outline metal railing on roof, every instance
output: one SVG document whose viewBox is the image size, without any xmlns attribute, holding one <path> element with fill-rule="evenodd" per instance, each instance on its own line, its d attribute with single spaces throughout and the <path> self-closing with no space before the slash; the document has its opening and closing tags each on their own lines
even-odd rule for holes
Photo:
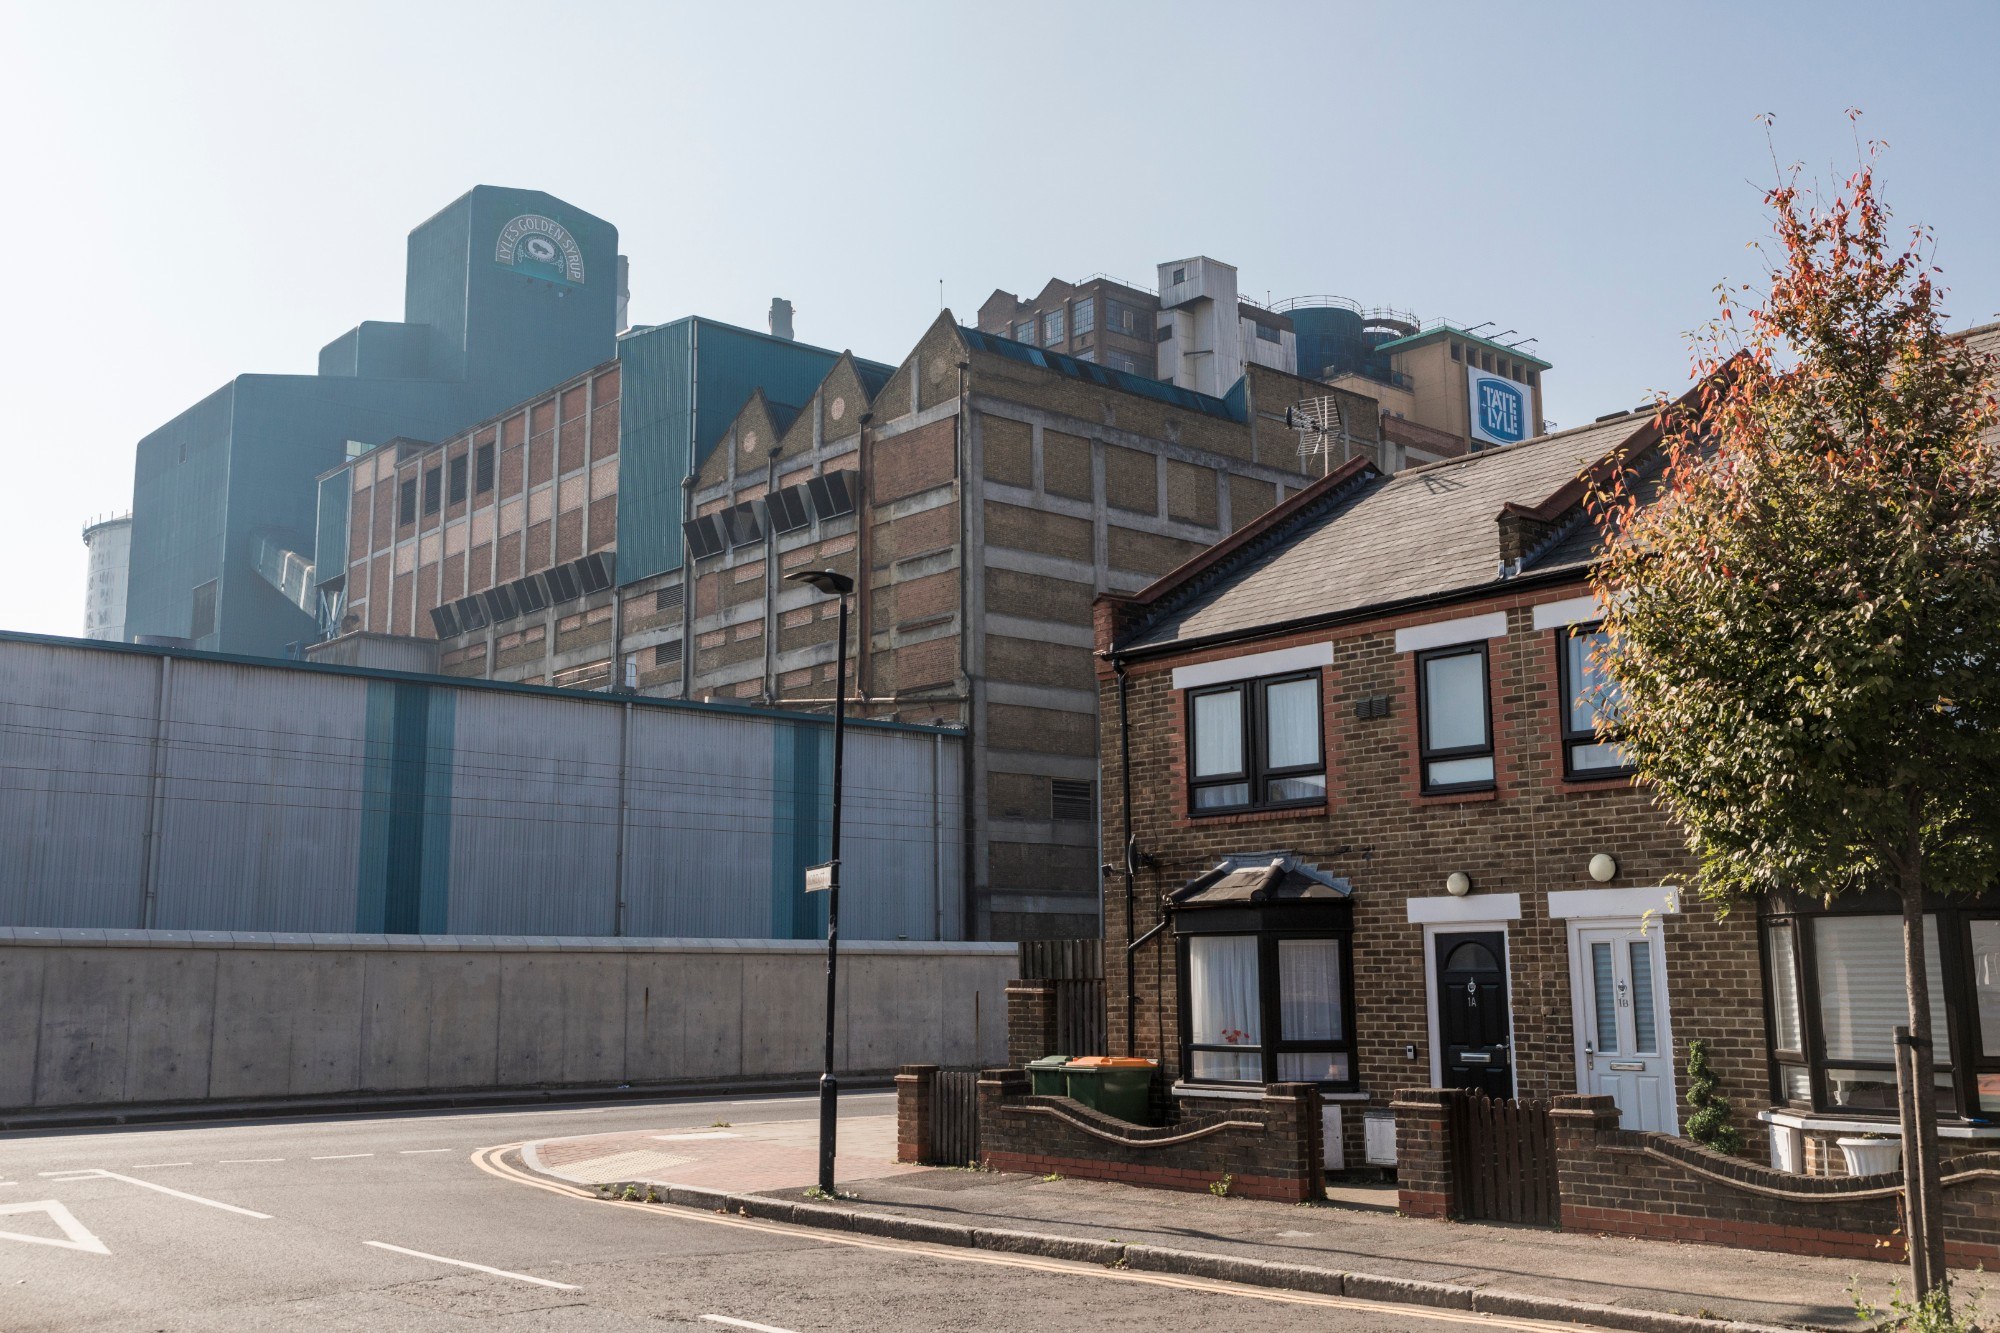
<svg viewBox="0 0 2000 1333">
<path fill-rule="evenodd" d="M 1117 284 L 1135 290 L 1140 291 L 1157 298 L 1158 294 L 1157 290 L 1139 283 L 1132 282 L 1121 277 L 1100 271 L 1092 273 L 1076 281 L 1073 285 L 1080 287 L 1093 281 L 1102 280 Z"/>
<path fill-rule="evenodd" d="M 131 517 L 131 510 L 119 512 L 111 512 L 93 517 L 85 522 L 82 529 L 83 534 L 87 537 L 91 530 L 99 526 L 124 521 L 129 521 Z"/>
<path fill-rule="evenodd" d="M 1321 308 L 1337 308 L 1347 310 L 1367 321 L 1378 321 L 1406 325 L 1413 329 L 1422 329 L 1422 323 L 1414 312 L 1387 306 L 1366 307 L 1348 297 L 1328 294 L 1292 297 L 1279 301 L 1270 307 L 1274 312 L 1285 313 L 1298 309 Z"/>
</svg>

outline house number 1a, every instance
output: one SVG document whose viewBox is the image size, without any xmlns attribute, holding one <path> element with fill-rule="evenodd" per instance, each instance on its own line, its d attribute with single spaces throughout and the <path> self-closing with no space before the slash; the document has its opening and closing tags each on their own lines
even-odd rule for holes
<svg viewBox="0 0 2000 1333">
<path fill-rule="evenodd" d="M 1477 995 L 1477 979 L 1468 979 L 1465 986 L 1468 1002 L 1468 1008 L 1476 1008 L 1478 1004 Z"/>
</svg>

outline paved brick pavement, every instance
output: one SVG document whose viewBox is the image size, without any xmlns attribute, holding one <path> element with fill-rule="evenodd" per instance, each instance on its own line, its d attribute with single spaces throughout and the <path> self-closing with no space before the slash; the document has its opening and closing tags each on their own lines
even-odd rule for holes
<svg viewBox="0 0 2000 1333">
<path fill-rule="evenodd" d="M 708 1128 L 649 1132 L 626 1132 L 537 1141 L 524 1146 L 523 1155 L 529 1168 L 583 1186 L 630 1180 L 738 1192 L 804 1188 L 815 1183 L 818 1171 L 818 1121 L 813 1119 L 721 1125 Z M 923 1171 L 927 1168 L 896 1162 L 896 1118 L 893 1114 L 842 1115 L 839 1125 L 836 1181 L 843 1184 Z"/>
</svg>

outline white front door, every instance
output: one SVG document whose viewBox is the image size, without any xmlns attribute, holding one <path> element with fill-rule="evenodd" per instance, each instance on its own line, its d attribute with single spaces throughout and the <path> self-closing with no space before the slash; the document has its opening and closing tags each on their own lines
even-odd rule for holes
<svg viewBox="0 0 2000 1333">
<path fill-rule="evenodd" d="M 1626 925 L 1572 925 L 1572 951 L 1580 1091 L 1613 1096 L 1622 1114 L 1622 1128 L 1677 1133 L 1678 1123 L 1661 922 L 1644 929 L 1636 922 Z"/>
</svg>

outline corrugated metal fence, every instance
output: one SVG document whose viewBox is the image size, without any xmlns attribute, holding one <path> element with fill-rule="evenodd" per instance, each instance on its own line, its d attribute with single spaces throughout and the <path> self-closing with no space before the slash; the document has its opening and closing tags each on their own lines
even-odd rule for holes
<svg viewBox="0 0 2000 1333">
<path fill-rule="evenodd" d="M 831 777 L 831 718 L 68 640 L 0 633 L 0 926 L 547 936 L 810 939 L 824 935 L 824 904 L 804 893 L 804 868 L 825 859 Z M 957 939 L 962 933 L 964 815 L 958 731 L 866 723 L 850 725 L 844 825 L 843 933 L 852 939 Z"/>
</svg>

